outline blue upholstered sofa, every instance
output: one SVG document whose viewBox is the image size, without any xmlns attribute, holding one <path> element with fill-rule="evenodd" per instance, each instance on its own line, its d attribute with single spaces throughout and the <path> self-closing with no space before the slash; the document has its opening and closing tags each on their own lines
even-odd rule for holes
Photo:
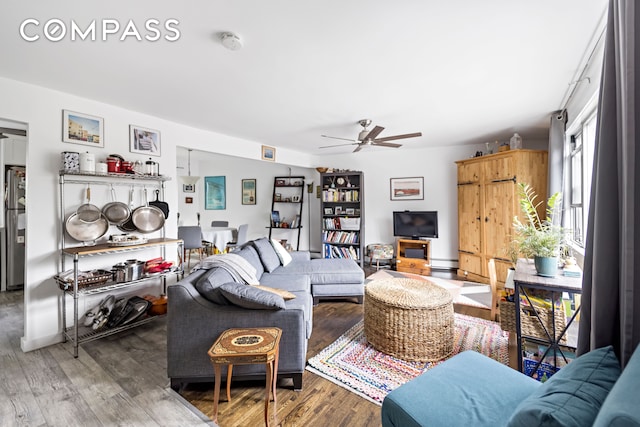
<svg viewBox="0 0 640 427">
<path fill-rule="evenodd" d="M 238 278 L 222 267 L 196 270 L 175 284 L 168 287 L 167 354 L 167 371 L 172 387 L 178 391 L 185 383 L 214 381 L 213 369 L 207 352 L 217 337 L 228 328 L 279 327 L 284 332 L 280 342 L 279 377 L 292 377 L 295 389 L 302 389 L 302 377 L 306 364 L 307 343 L 312 331 L 313 304 L 317 298 L 332 297 L 356 297 L 361 303 L 364 292 L 364 273 L 355 261 L 344 259 L 311 259 L 309 252 L 302 251 L 285 254 L 278 251 L 283 249 L 265 237 L 247 243 L 233 252 L 254 267 L 262 289 L 238 283 Z M 241 365 L 234 368 L 233 379 L 265 378 L 265 365 Z M 291 257 L 286 263 L 282 257 Z M 272 294 L 275 289 L 280 294 Z"/>
<path fill-rule="evenodd" d="M 390 392 L 383 402 L 381 414 L 383 427 L 447 426 L 486 427 L 508 426 L 512 427 L 555 426 L 640 427 L 640 345 L 636 350 L 623 372 L 611 346 L 594 350 L 575 359 L 543 384 L 476 352 L 467 351 L 455 356 L 415 379 Z"/>
</svg>

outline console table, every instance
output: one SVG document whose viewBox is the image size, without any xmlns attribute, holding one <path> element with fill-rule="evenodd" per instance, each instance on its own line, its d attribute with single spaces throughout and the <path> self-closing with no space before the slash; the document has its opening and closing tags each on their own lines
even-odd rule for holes
<svg viewBox="0 0 640 427">
<path fill-rule="evenodd" d="M 575 350 L 575 346 L 568 344 L 562 344 L 561 342 L 580 310 L 580 305 L 576 306 L 572 315 L 562 330 L 557 330 L 555 319 L 556 314 L 555 301 L 562 298 L 562 292 L 581 294 L 582 278 L 570 277 L 563 276 L 562 272 L 559 268 L 556 277 L 543 277 L 536 274 L 535 267 L 532 260 L 519 259 L 516 266 L 516 270 L 514 278 L 516 327 L 518 360 L 518 369 L 524 373 L 522 345 L 524 339 L 547 347 L 532 372 L 535 373 L 548 355 L 553 353 L 553 364 L 554 370 L 558 365 L 558 356 L 562 357 L 565 363 L 569 362 L 563 352 L 563 348 Z M 520 297 L 523 294 L 537 320 L 542 326 L 545 337 L 530 336 L 522 334 Z M 533 304 L 526 289 L 535 289 L 542 290 L 549 294 L 552 302 L 550 313 L 551 319 L 550 328 L 542 321 L 538 307 Z"/>
</svg>

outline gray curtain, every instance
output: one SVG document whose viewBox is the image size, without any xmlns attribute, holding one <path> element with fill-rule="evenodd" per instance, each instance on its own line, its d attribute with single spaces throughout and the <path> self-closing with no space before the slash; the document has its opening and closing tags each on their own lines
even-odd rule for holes
<svg viewBox="0 0 640 427">
<path fill-rule="evenodd" d="M 547 194 L 548 197 L 557 192 L 563 193 L 564 157 L 564 143 L 567 117 L 565 109 L 553 112 L 550 119 L 548 159 L 549 165 L 549 170 Z"/>
<path fill-rule="evenodd" d="M 640 82 L 638 78 L 640 67 L 640 34 L 637 29 L 640 24 L 640 8 L 634 0 L 610 0 L 598 113 L 590 210 L 588 221 L 583 282 L 583 294 L 578 345 L 578 355 L 608 344 L 613 345 L 624 367 L 640 340 L 640 150 L 636 150 L 640 128 Z"/>
</svg>

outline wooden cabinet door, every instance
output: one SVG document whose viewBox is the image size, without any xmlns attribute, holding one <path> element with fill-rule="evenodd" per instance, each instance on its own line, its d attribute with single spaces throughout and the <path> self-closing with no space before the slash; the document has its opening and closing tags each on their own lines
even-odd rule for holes
<svg viewBox="0 0 640 427">
<path fill-rule="evenodd" d="M 458 183 L 464 184 L 469 183 L 474 183 L 479 182 L 480 178 L 482 162 L 474 162 L 472 163 L 463 163 L 458 165 Z"/>
<path fill-rule="evenodd" d="M 484 253 L 487 258 L 497 258 L 508 259 L 507 251 L 508 245 L 512 237 L 512 223 L 515 212 L 516 190 L 516 184 L 512 181 L 498 181 L 494 182 L 489 182 L 484 185 L 484 218 L 482 218 L 484 229 Z"/>
<path fill-rule="evenodd" d="M 458 185 L 458 206 L 459 236 L 459 250 L 464 252 L 478 254 L 481 250 L 480 201 L 480 186 L 475 184 L 468 184 L 466 185 Z"/>
<path fill-rule="evenodd" d="M 512 155 L 505 155 L 497 158 L 488 159 L 484 164 L 484 176 L 487 181 L 500 180 L 512 179 L 516 176 L 514 158 Z"/>
</svg>

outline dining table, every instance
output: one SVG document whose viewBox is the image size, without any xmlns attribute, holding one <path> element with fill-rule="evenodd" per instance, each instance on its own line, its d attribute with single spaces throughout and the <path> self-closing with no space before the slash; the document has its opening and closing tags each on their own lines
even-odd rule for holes
<svg viewBox="0 0 640 427">
<path fill-rule="evenodd" d="M 238 231 L 233 227 L 202 227 L 202 241 L 210 242 L 214 250 L 214 253 L 223 253 L 226 249 L 227 243 L 234 240 L 234 234 Z"/>
</svg>

